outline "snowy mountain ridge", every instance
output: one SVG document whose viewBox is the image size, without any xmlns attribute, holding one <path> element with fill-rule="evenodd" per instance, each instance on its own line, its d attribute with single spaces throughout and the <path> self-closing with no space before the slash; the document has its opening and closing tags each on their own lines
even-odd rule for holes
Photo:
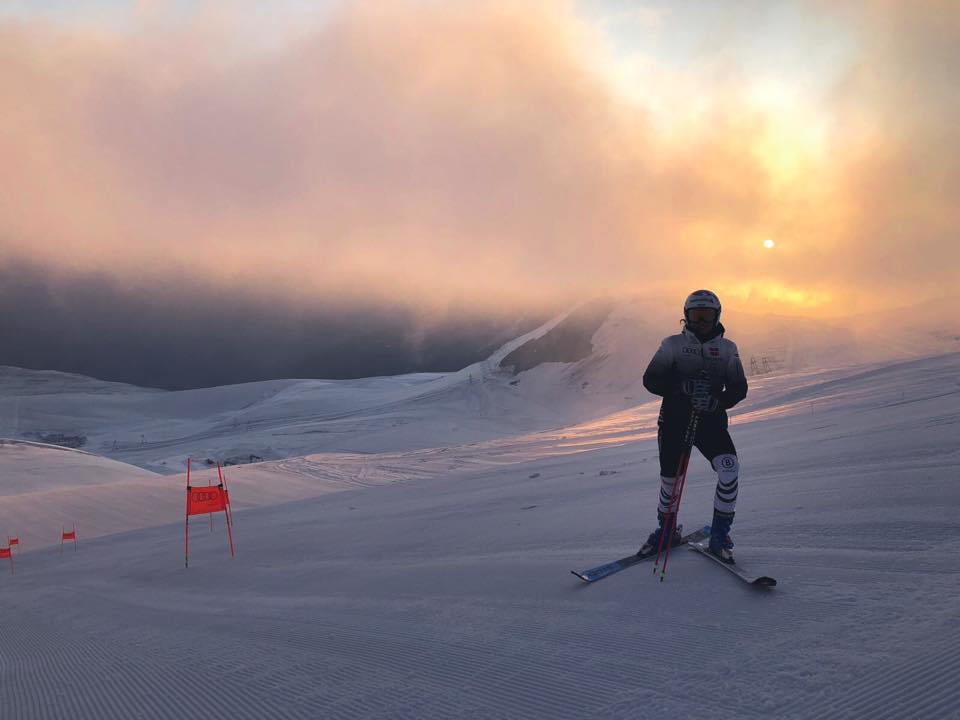
<svg viewBox="0 0 960 720">
<path fill-rule="evenodd" d="M 679 313 L 674 307 L 637 298 L 601 298 L 572 308 L 504 346 L 484 360 L 453 373 L 427 373 L 355 380 L 276 380 L 177 392 L 141 388 L 61 373 L 0 368 L 0 436 L 70 445 L 163 474 L 183 471 L 186 457 L 237 464 L 330 452 L 406 451 L 438 445 L 477 442 L 517 433 L 528 433 L 594 420 L 655 400 L 642 386 L 642 372 L 663 336 L 679 330 Z M 895 342 L 863 319 L 853 327 L 809 320 L 789 320 L 725 313 L 728 336 L 737 341 L 751 382 L 768 374 L 804 372 L 812 368 L 833 369 L 923 354 L 924 343 Z M 927 323 L 915 323 L 915 333 L 939 332 L 942 342 L 931 345 L 938 352 L 960 348 L 939 316 L 931 316 Z"/>
</svg>

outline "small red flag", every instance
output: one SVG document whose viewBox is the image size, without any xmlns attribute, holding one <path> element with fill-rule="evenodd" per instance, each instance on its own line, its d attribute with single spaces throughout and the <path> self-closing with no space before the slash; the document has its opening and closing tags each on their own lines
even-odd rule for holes
<svg viewBox="0 0 960 720">
<path fill-rule="evenodd" d="M 11 574 L 14 574 L 14 564 L 12 552 L 11 547 L 5 548 L 0 548 L 0 559 L 6 558 L 10 560 L 10 566 Z"/>
<path fill-rule="evenodd" d="M 225 511 L 228 503 L 228 499 L 225 490 L 219 486 L 205 486 L 201 487 L 191 487 L 187 489 L 187 515 L 194 515 Z"/>
<path fill-rule="evenodd" d="M 65 531 L 62 534 L 62 540 L 66 541 L 67 540 L 76 540 L 76 531 L 74 530 L 69 532 Z"/>
<path fill-rule="evenodd" d="M 18 537 L 16 536 L 8 536 L 8 544 L 10 547 L 15 546 L 19 546 L 20 542 Z"/>
</svg>

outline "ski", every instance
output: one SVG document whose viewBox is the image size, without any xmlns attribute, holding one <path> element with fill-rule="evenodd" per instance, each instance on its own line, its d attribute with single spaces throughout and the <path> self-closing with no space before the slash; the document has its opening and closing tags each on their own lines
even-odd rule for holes
<svg viewBox="0 0 960 720">
<path fill-rule="evenodd" d="M 771 577 L 763 575 L 757 576 L 751 575 L 737 564 L 729 564 L 724 562 L 709 552 L 707 544 L 703 542 L 704 538 L 698 540 L 693 542 L 688 542 L 687 545 L 701 555 L 713 561 L 733 574 L 743 581 L 753 586 L 760 587 L 773 587 L 777 585 L 777 580 Z M 709 527 L 705 528 L 707 537 L 709 537 Z"/>
<path fill-rule="evenodd" d="M 619 560 L 598 566 L 582 571 L 571 570 L 571 573 L 587 583 L 591 583 L 623 570 L 631 566 L 656 557 L 656 550 L 644 555 L 636 554 L 625 557 Z M 680 544 L 700 542 L 709 536 L 711 530 L 707 527 L 688 534 L 681 538 Z"/>
</svg>

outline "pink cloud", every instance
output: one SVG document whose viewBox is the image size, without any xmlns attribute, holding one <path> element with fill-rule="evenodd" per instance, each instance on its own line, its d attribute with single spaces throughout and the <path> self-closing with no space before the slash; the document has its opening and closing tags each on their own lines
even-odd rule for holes
<svg viewBox="0 0 960 720">
<path fill-rule="evenodd" d="M 510 302 L 545 303 L 589 293 L 635 287 L 679 291 L 707 276 L 720 287 L 740 287 L 746 278 L 848 298 L 890 282 L 884 254 L 896 258 L 905 278 L 921 277 L 957 230 L 957 216 L 943 186 L 957 177 L 957 164 L 912 132 L 939 128 L 950 138 L 950 126 L 921 111 L 874 143 L 854 142 L 842 122 L 827 165 L 817 166 L 787 189 L 776 187 L 755 146 L 775 119 L 745 109 L 732 83 L 707 99 L 703 121 L 681 139 L 664 137 L 640 105 L 623 101 L 590 58 L 603 51 L 600 40 L 564 3 L 401 3 L 352 4 L 277 50 L 245 50 L 227 24 L 208 14 L 198 26 L 150 27 L 124 34 L 10 23 L 0 27 L 0 157 L 0 257 L 24 255 L 56 267 L 99 268 L 135 282 L 140 273 L 186 275 L 228 286 L 269 289 L 299 298 L 360 295 L 428 305 L 466 297 L 480 306 Z M 864 47 L 865 62 L 906 60 L 922 74 L 891 86 L 864 70 L 851 77 L 828 110 L 850 119 L 861 109 L 877 122 L 886 122 L 882 113 L 907 100 L 908 85 L 946 97 L 935 85 L 918 84 L 933 53 L 893 33 L 888 43 Z M 789 234 L 778 263 L 756 249 L 771 226 Z M 898 10 L 887 5 L 865 19 L 876 26 Z M 956 279 L 957 268 L 941 265 L 933 270 L 942 283 Z M 930 32 L 934 17 L 909 26 L 909 37 Z M 943 30 L 937 45 L 950 51 L 953 35 Z M 955 118 L 956 107 L 943 100 L 939 112 Z M 907 234 L 891 229 L 891 221 L 910 224 Z M 913 259 L 907 248 L 917 241 L 922 251 Z M 914 292 L 906 281 L 896 292 Z"/>
</svg>

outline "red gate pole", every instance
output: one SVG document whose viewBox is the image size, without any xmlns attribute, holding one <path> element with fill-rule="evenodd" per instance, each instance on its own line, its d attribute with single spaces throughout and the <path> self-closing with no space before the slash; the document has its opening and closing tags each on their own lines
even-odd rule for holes
<svg viewBox="0 0 960 720">
<path fill-rule="evenodd" d="M 220 482 L 220 486 L 224 493 L 224 508 L 231 557 L 234 557 L 234 549 L 232 537 L 232 522 L 230 516 L 230 511 L 227 492 L 225 483 L 220 464 L 218 461 L 218 475 Z"/>
<path fill-rule="evenodd" d="M 189 546 L 189 509 L 190 493 L 191 489 L 190 484 L 190 458 L 188 458 L 187 465 L 187 483 L 186 487 L 187 491 L 186 496 L 185 519 L 185 568 L 188 568 Z"/>
<path fill-rule="evenodd" d="M 65 526 L 62 525 L 61 539 L 60 546 L 60 555 L 62 558 L 63 542 L 63 537 L 65 530 Z"/>
<path fill-rule="evenodd" d="M 232 537 L 232 532 L 231 523 L 227 522 L 228 535 L 231 557 L 234 557 L 234 549 Z"/>
<path fill-rule="evenodd" d="M 218 461 L 218 474 L 225 491 L 227 500 L 226 505 L 227 513 L 227 521 L 230 525 L 234 524 L 232 513 L 232 508 L 229 502 L 229 495 L 225 476 L 222 472 L 220 464 Z"/>
</svg>

